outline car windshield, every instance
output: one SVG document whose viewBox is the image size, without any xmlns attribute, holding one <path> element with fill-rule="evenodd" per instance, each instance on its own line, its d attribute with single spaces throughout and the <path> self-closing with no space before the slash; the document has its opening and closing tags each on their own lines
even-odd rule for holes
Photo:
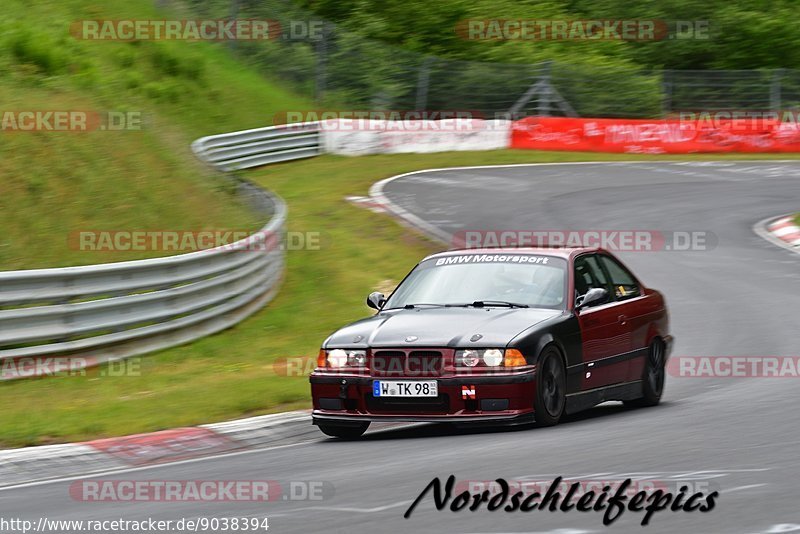
<svg viewBox="0 0 800 534">
<path fill-rule="evenodd" d="M 509 306 L 517 305 L 542 308 L 563 309 L 565 303 L 567 262 L 559 257 L 528 254 L 465 254 L 433 258 L 421 262 L 398 287 L 382 309 L 400 308 L 408 306 L 442 305 L 461 306 L 475 305 L 496 306 L 504 305 Z"/>
</svg>

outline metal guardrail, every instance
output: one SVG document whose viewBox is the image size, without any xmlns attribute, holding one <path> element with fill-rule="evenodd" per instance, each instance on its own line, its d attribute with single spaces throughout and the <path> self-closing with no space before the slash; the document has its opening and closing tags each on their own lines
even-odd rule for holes
<svg viewBox="0 0 800 534">
<path fill-rule="evenodd" d="M 265 305 L 277 292 L 285 265 L 283 246 L 287 208 L 281 199 L 261 189 L 242 183 L 251 195 L 258 195 L 257 205 L 271 204 L 272 218 L 261 230 L 243 240 L 216 248 L 168 257 L 85 266 L 0 272 L 0 380 L 38 376 L 58 370 L 75 370 L 181 344 L 230 327 Z M 198 157 L 220 170 L 228 171 L 312 156 L 319 153 L 317 124 L 299 126 L 263 128 L 200 138 L 191 146 Z M 52 364 L 52 360 L 62 358 L 69 363 Z"/>
<path fill-rule="evenodd" d="M 200 138 L 193 143 L 192 148 L 199 157 L 222 171 L 231 171 L 314 156 L 320 154 L 319 125 L 316 121 L 305 123 L 296 123 L 289 126 L 275 126 L 236 132 Z"/>
</svg>

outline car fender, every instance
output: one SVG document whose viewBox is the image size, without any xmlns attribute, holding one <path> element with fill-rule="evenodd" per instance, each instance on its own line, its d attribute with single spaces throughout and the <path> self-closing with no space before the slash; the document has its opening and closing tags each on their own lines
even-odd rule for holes
<svg viewBox="0 0 800 534">
<path fill-rule="evenodd" d="M 576 315 L 569 313 L 550 319 L 531 327 L 519 334 L 509 343 L 509 347 L 519 348 L 525 356 L 528 363 L 535 365 L 539 363 L 539 358 L 546 347 L 552 344 L 557 347 L 565 361 L 565 369 L 567 373 L 567 389 L 570 393 L 578 390 L 580 386 L 580 374 L 573 371 L 580 370 L 583 360 L 582 337 L 579 324 Z"/>
</svg>

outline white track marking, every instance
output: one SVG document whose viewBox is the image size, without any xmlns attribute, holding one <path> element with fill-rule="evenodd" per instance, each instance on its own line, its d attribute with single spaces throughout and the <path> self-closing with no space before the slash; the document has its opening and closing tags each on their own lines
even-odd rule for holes
<svg viewBox="0 0 800 534">
<path fill-rule="evenodd" d="M 514 532 L 492 533 L 485 533 L 481 532 L 477 533 L 468 533 L 471 534 L 589 534 L 595 531 L 581 530 L 577 529 L 563 528 L 564 529 L 559 529 L 547 531 L 525 532 Z"/>
<path fill-rule="evenodd" d="M 725 490 L 720 490 L 724 494 L 728 494 L 733 492 L 762 487 L 768 485 L 765 483 L 761 483 L 759 484 L 753 484 L 741 486 Z"/>
<path fill-rule="evenodd" d="M 408 506 L 414 501 L 404 501 L 371 508 L 344 507 L 334 506 L 309 506 L 283 511 L 277 514 L 270 514 L 270 517 L 279 515 L 284 516 L 295 514 L 299 512 L 319 511 L 330 512 L 336 512 L 355 513 L 366 514 L 377 513 L 403 506 Z"/>
<path fill-rule="evenodd" d="M 197 458 L 158 464 L 117 469 L 72 476 L 30 482 L 0 487 L 0 492 L 12 490 L 71 481 L 135 472 L 153 469 L 162 468 L 166 466 L 181 465 L 206 461 L 233 457 L 243 455 L 280 449 L 311 444 L 318 440 L 309 440 L 296 443 L 263 448 L 244 450 Z"/>
</svg>

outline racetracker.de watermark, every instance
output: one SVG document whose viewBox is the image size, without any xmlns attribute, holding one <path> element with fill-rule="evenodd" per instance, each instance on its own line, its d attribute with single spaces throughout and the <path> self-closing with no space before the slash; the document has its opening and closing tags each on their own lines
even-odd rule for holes
<svg viewBox="0 0 800 534">
<path fill-rule="evenodd" d="M 458 132 L 483 131 L 494 127 L 504 130 L 508 128 L 507 123 L 488 121 L 480 111 L 464 110 L 313 110 L 307 111 L 291 110 L 276 113 L 273 118 L 273 123 L 286 125 L 289 129 L 303 130 L 308 123 L 318 123 L 318 128 L 324 131 L 411 131 Z M 497 118 L 498 121 L 507 121 L 509 117 L 502 115 Z"/>
<path fill-rule="evenodd" d="M 122 19 L 120 20 L 81 20 L 73 22 L 70 26 L 70 33 L 74 38 L 82 40 L 119 41 L 168 40 L 245 41 L 253 41 L 274 39 L 281 35 L 281 26 L 278 21 L 267 19 L 245 19 L 239 20 L 217 19 L 195 20 L 168 20 Z"/>
<path fill-rule="evenodd" d="M 790 129 L 797 132 L 800 122 L 800 112 L 791 110 L 775 111 L 720 110 L 702 110 L 700 111 L 683 111 L 678 114 L 678 121 L 683 124 L 690 124 L 695 130 L 712 129 L 732 130 L 750 132 L 767 132 L 779 129 Z"/>
<path fill-rule="evenodd" d="M 704 40 L 710 38 L 710 22 L 701 20 L 685 20 L 669 21 L 654 19 L 621 19 L 617 20 L 601 19 L 575 20 L 541 19 L 466 19 L 458 22 L 455 27 L 456 34 L 464 40 L 484 40 L 561 41 L 658 41 L 670 39 L 697 39 Z"/>
<path fill-rule="evenodd" d="M 708 231 L 617 230 L 557 230 L 506 229 L 502 230 L 462 230 L 452 234 L 451 247 L 455 249 L 462 249 L 534 247 L 576 248 L 585 247 L 592 248 L 599 247 L 610 251 L 629 252 L 696 251 L 705 251 L 715 249 L 719 241 L 715 233 Z"/>
<path fill-rule="evenodd" d="M 97 41 L 135 41 L 158 40 L 185 41 L 250 41 L 279 40 L 304 42 L 324 40 L 330 28 L 322 19 L 295 19 L 280 21 L 272 19 L 252 19 L 193 19 L 189 20 L 169 19 L 154 20 L 150 19 L 90 19 L 74 21 L 70 26 L 70 33 L 75 39 Z"/>
<path fill-rule="evenodd" d="M 7 133 L 14 132 L 79 132 L 102 131 L 138 131 L 143 129 L 143 122 L 142 111 L 99 111 L 77 110 L 1 110 L 0 115 L 0 131 Z"/>
<path fill-rule="evenodd" d="M 98 480 L 77 480 L 69 486 L 69 495 L 73 500 L 83 502 L 261 502 L 288 501 L 323 501 L 332 498 L 335 492 L 333 484 L 327 481 L 297 480 L 282 482 L 273 480 Z"/>
<path fill-rule="evenodd" d="M 87 252 L 131 252 L 146 251 L 179 252 L 214 251 L 227 250 L 241 252 L 265 252 L 278 249 L 285 250 L 321 250 L 320 232 L 309 232 L 289 231 L 284 234 L 270 231 L 226 230 L 79 230 L 70 232 L 68 239 L 69 249 Z"/>
<path fill-rule="evenodd" d="M 316 357 L 304 356 L 293 356 L 291 357 L 278 357 L 271 365 L 272 371 L 279 376 L 296 377 L 307 376 L 317 368 L 317 361 Z"/>
<path fill-rule="evenodd" d="M 101 367 L 97 367 L 99 363 L 98 359 L 93 357 L 63 356 L 30 356 L 32 357 L 9 358 L 3 359 L 0 365 L 0 380 L 6 380 L 50 376 L 81 376 L 104 377 L 141 376 L 141 359 L 136 357 L 123 360 L 111 361 Z"/>
<path fill-rule="evenodd" d="M 670 358 L 667 364 L 667 371 L 669 375 L 678 378 L 800 378 L 800 356 L 678 356 Z"/>
</svg>

